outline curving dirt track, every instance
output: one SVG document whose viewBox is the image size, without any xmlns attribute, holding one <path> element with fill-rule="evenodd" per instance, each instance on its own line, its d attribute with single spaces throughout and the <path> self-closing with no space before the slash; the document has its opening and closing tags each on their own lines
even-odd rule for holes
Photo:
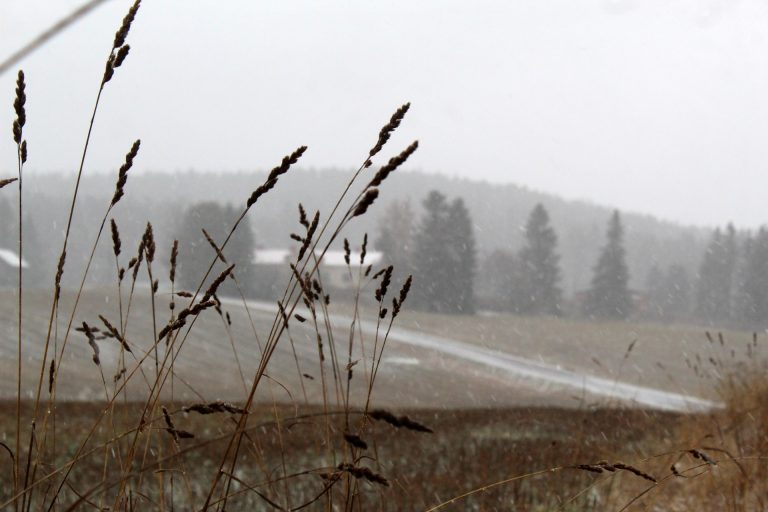
<svg viewBox="0 0 768 512">
<path fill-rule="evenodd" d="M 373 394 L 374 403 L 381 406 L 458 408 L 531 405 L 581 406 L 597 403 L 618 403 L 668 410 L 701 410 L 717 404 L 688 392 L 673 391 L 649 384 L 632 383 L 535 359 L 524 354 L 414 329 L 412 321 L 409 328 L 395 326 L 389 336 Z M 222 298 L 224 312 L 230 315 L 231 325 L 213 310 L 204 311 L 183 343 L 174 366 L 173 397 L 182 400 L 243 400 L 261 357 L 261 347 L 275 318 L 276 306 L 249 300 L 250 319 L 240 299 Z M 325 362 L 321 370 L 316 333 L 310 321 L 303 323 L 292 319 L 289 332 L 280 340 L 256 399 L 265 402 L 322 403 L 324 392 L 331 403 L 340 402 L 342 393 L 333 384 L 330 346 L 334 346 L 342 373 L 347 362 L 351 322 L 349 306 L 332 304 L 330 322 L 333 340 L 322 327 Z M 68 338 L 58 381 L 58 398 L 64 400 L 100 400 L 111 394 L 120 352 L 119 344 L 112 339 L 99 340 L 101 366 L 94 365 L 86 336 L 72 330 Z M 126 391 L 127 400 L 143 398 L 156 371 L 151 344 L 153 336 L 151 303 L 146 289 L 138 289 L 132 303 L 126 337 L 135 355 L 150 352 Z M 50 293 L 30 291 L 25 294 L 24 354 L 24 393 L 33 398 L 38 385 L 50 305 Z M 15 397 L 16 353 L 16 309 L 13 291 L 5 290 L 0 293 L 0 398 Z M 376 331 L 375 315 L 358 322 L 351 360 L 355 361 L 350 401 L 363 404 Z M 73 323 L 102 327 L 97 315 L 101 314 L 117 325 L 120 306 L 114 294 L 89 289 L 83 296 Z M 72 293 L 64 293 L 55 346 L 60 354 L 74 298 Z M 156 323 L 158 331 L 169 320 L 168 294 L 159 293 Z M 128 354 L 127 368 L 136 367 L 135 359 Z M 325 372 L 328 386 L 323 390 L 320 372 Z M 47 397 L 47 372 L 43 379 L 43 395 Z M 171 381 L 164 387 L 170 398 Z M 166 346 L 158 347 L 162 358 Z"/>
</svg>

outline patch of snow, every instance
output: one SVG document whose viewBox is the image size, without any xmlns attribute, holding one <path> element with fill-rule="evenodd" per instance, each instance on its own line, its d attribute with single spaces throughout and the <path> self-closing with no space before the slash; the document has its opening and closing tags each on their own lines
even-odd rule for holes
<svg viewBox="0 0 768 512">
<path fill-rule="evenodd" d="M 14 268 L 19 268 L 19 257 L 17 253 L 13 251 L 6 249 L 0 248 L 0 259 L 8 265 Z M 29 266 L 26 260 L 22 259 L 21 262 L 21 268 L 28 268 Z"/>
<path fill-rule="evenodd" d="M 388 364 L 411 365 L 419 365 L 420 363 L 419 358 L 408 357 L 392 356 L 390 357 L 384 357 L 382 362 Z"/>
</svg>

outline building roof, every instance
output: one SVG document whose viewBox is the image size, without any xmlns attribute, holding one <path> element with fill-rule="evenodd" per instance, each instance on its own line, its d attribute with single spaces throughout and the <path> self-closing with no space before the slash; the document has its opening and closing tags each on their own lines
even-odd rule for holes
<svg viewBox="0 0 768 512">
<path fill-rule="evenodd" d="M 274 265 L 287 264 L 293 258 L 295 258 L 295 251 L 288 249 L 256 249 L 253 254 L 253 263 L 257 265 Z M 327 267 L 338 267 L 346 265 L 344 251 L 334 250 L 328 250 L 324 256 L 322 264 Z M 368 251 L 365 260 L 365 265 L 372 264 L 377 264 L 381 262 L 383 258 L 383 254 L 379 251 Z M 351 252 L 350 257 L 350 266 L 355 267 L 360 266 L 360 252 Z M 315 251 L 319 258 L 321 251 Z"/>
<path fill-rule="evenodd" d="M 14 251 L 0 248 L 0 261 L 14 268 L 19 268 L 19 258 L 18 254 Z M 28 268 L 29 266 L 26 260 L 22 259 L 21 262 L 21 268 Z"/>
<path fill-rule="evenodd" d="M 252 262 L 255 264 L 269 265 L 273 265 L 287 263 L 290 255 L 290 250 L 286 249 L 256 249 L 253 254 L 253 258 Z"/>
</svg>

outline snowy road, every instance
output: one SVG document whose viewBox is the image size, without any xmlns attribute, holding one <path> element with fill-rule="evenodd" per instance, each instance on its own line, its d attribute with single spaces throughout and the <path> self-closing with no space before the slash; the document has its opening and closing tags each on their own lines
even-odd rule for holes
<svg viewBox="0 0 768 512">
<path fill-rule="evenodd" d="M 564 369 L 557 366 L 456 340 L 440 337 L 411 330 L 393 327 L 388 340 L 388 347 L 399 344 L 425 350 L 466 363 L 473 363 L 481 368 L 494 369 L 508 374 L 510 378 L 523 379 L 528 382 L 534 382 L 543 387 L 575 390 L 589 395 L 655 409 L 686 412 L 699 411 L 720 407 L 718 403 L 697 397 L 623 382 Z M 269 303 L 249 301 L 248 306 L 254 310 L 266 313 L 276 313 L 276 306 Z M 334 328 L 348 329 L 351 323 L 351 318 L 332 314 L 330 321 Z M 360 327 L 364 333 L 370 335 L 376 332 L 376 323 L 362 320 Z M 241 299 L 222 298 L 222 301 L 233 306 L 243 305 Z"/>
</svg>

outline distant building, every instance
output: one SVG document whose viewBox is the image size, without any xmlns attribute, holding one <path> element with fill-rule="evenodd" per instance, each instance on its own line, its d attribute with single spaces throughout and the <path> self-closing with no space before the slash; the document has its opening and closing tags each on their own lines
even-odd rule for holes
<svg viewBox="0 0 768 512">
<path fill-rule="evenodd" d="M 295 261 L 296 255 L 295 250 L 289 249 L 255 249 L 252 261 L 255 277 L 254 290 L 257 296 L 270 297 L 282 292 L 287 283 L 291 273 L 289 264 Z M 362 271 L 360 261 L 360 252 L 351 252 L 349 265 L 346 264 L 344 251 L 334 250 L 328 250 L 323 257 L 320 267 L 320 276 L 324 286 L 329 293 L 335 290 L 350 290 L 356 287 L 358 273 Z M 380 264 L 383 259 L 383 253 L 376 251 L 367 251 L 363 267 Z M 316 257 L 320 257 L 322 251 L 315 251 Z"/>
<path fill-rule="evenodd" d="M 26 272 L 29 267 L 29 265 L 27 261 L 23 259 L 20 261 L 18 254 L 12 250 L 0 248 L 0 287 L 7 287 L 16 285 L 18 282 L 18 269 L 20 264 L 23 271 Z"/>
<path fill-rule="evenodd" d="M 378 251 L 371 251 L 367 252 L 364 263 L 361 270 L 360 252 L 351 252 L 350 257 L 350 263 L 348 267 L 345 260 L 345 253 L 342 251 L 334 251 L 330 250 L 325 253 L 320 267 L 321 275 L 325 287 L 330 290 L 335 289 L 352 289 L 356 287 L 358 273 L 369 265 L 377 266 L 383 261 L 383 253 Z"/>
</svg>

